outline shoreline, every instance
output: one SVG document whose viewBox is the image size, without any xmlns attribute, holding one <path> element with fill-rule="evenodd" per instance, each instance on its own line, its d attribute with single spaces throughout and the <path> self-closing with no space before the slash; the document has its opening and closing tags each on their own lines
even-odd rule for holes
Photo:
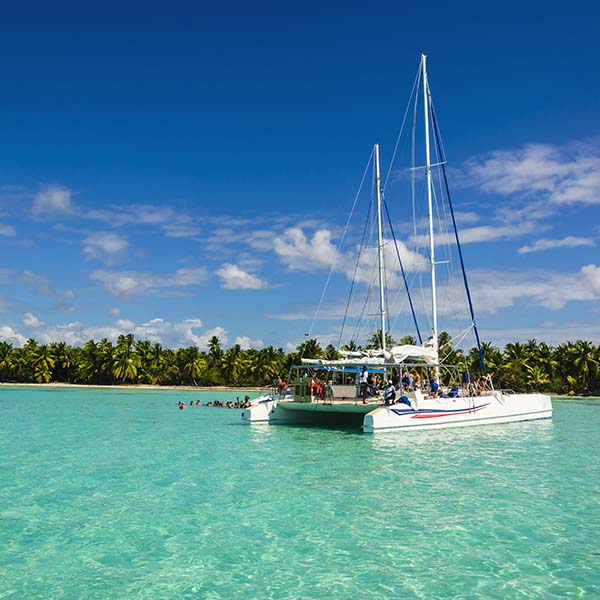
<svg viewBox="0 0 600 600">
<path fill-rule="evenodd" d="M 207 391 L 236 392 L 246 391 L 255 392 L 266 392 L 272 388 L 268 386 L 258 387 L 249 386 L 245 387 L 217 386 L 166 386 L 147 384 L 135 384 L 93 385 L 58 382 L 46 383 L 22 383 L 0 382 L 0 390 L 3 387 L 22 387 L 45 388 L 76 388 L 99 389 L 118 389 L 141 390 L 173 390 L 206 392 Z M 552 398 L 562 400 L 598 399 L 598 396 L 569 395 L 549 393 Z"/>
<path fill-rule="evenodd" d="M 205 391 L 220 391 L 235 392 L 250 391 L 254 392 L 259 391 L 268 391 L 271 387 L 254 387 L 250 386 L 246 387 L 214 386 L 166 386 L 147 384 L 135 384 L 95 385 L 66 383 L 62 382 L 44 383 L 22 383 L 0 382 L 0 389 L 3 387 L 22 387 L 45 388 L 75 388 L 98 389 L 120 389 L 143 390 L 167 390 L 196 391 L 200 392 Z"/>
</svg>

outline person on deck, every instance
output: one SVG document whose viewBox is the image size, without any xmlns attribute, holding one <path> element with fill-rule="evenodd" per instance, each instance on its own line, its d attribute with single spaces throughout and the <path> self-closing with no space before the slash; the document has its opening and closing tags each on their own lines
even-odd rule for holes
<svg viewBox="0 0 600 600">
<path fill-rule="evenodd" d="M 284 381 L 283 381 L 281 377 L 278 377 L 278 392 L 281 396 L 284 393 L 287 387 L 287 383 Z"/>
<path fill-rule="evenodd" d="M 387 381 L 383 389 L 384 395 L 384 401 L 385 405 L 389 405 L 393 404 L 396 398 L 396 390 L 391 380 L 387 380 Z"/>
<path fill-rule="evenodd" d="M 471 375 L 468 369 L 466 369 L 462 374 L 462 387 L 465 392 L 469 392 L 469 390 L 471 386 Z"/>
<path fill-rule="evenodd" d="M 362 402 L 365 404 L 367 403 L 368 391 L 368 382 L 369 376 L 368 371 L 366 366 L 363 366 L 362 371 L 360 378 L 360 393 L 362 398 Z"/>
<path fill-rule="evenodd" d="M 435 378 L 432 378 L 431 382 L 430 383 L 430 395 L 432 398 L 436 398 L 439 396 L 440 392 L 439 384 Z"/>
</svg>

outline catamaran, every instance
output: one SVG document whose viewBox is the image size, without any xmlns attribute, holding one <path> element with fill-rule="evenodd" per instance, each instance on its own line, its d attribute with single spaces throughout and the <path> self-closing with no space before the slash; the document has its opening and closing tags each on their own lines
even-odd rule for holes
<svg viewBox="0 0 600 600">
<path fill-rule="evenodd" d="M 386 271 L 384 249 L 382 188 L 378 145 L 374 146 L 372 157 L 377 234 L 377 269 L 380 328 L 378 334 L 380 348 L 367 350 L 355 349 L 340 351 L 342 358 L 332 360 L 304 358 L 291 370 L 288 384 L 269 394 L 255 399 L 251 407 L 243 410 L 242 419 L 250 423 L 295 424 L 351 424 L 362 427 L 364 433 L 397 430 L 435 429 L 543 419 L 552 418 L 552 404 L 549 395 L 537 393 L 516 393 L 512 390 L 496 389 L 486 368 L 476 323 L 445 171 L 445 160 L 440 142 L 428 81 L 426 55 L 422 53 L 413 91 L 419 88 L 422 81 L 425 161 L 424 169 L 427 200 L 427 246 L 430 293 L 431 336 L 424 342 L 418 328 L 415 311 L 403 268 L 402 273 L 420 343 L 410 343 L 388 346 L 387 325 Z M 436 242 L 434 230 L 433 169 L 440 169 L 446 192 L 469 310 L 469 329 L 474 332 L 483 374 L 479 386 L 475 386 L 468 371 L 440 360 L 436 268 L 443 262 L 436 259 Z M 432 164 L 430 118 L 433 123 L 433 140 L 439 161 Z"/>
</svg>

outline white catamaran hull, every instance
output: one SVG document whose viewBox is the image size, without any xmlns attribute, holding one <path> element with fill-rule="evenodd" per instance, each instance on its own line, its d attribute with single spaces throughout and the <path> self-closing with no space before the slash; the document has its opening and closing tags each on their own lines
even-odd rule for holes
<svg viewBox="0 0 600 600">
<path fill-rule="evenodd" d="M 498 391 L 485 396 L 467 397 L 452 399 L 430 399 L 420 402 L 416 411 L 404 405 L 396 405 L 389 407 L 379 407 L 366 415 L 363 424 L 363 431 L 368 432 L 403 429 L 435 429 L 544 419 L 552 417 L 551 397 L 541 394 L 504 394 Z"/>
<path fill-rule="evenodd" d="M 552 418 L 552 406 L 550 397 L 543 394 L 504 394 L 498 390 L 484 396 L 434 399 L 422 399 L 411 408 L 405 404 L 395 404 L 391 406 L 377 406 L 354 403 L 335 404 L 294 402 L 288 399 L 266 398 L 258 404 L 243 411 L 242 418 L 250 423 L 263 422 L 278 424 L 341 424 L 345 422 L 361 427 L 366 434 L 381 431 L 402 430 L 435 429 L 503 423 Z"/>
</svg>

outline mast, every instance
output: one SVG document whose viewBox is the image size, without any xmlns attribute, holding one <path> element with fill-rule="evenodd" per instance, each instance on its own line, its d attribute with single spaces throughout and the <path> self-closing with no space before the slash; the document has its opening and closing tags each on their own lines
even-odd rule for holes
<svg viewBox="0 0 600 600">
<path fill-rule="evenodd" d="M 381 346 L 382 350 L 386 351 L 386 327 L 385 319 L 386 315 L 385 306 L 385 277 L 384 248 L 382 225 L 382 206 L 379 157 L 379 144 L 374 144 L 374 159 L 375 179 L 377 203 L 378 246 L 379 285 L 380 306 L 381 328 Z"/>
<path fill-rule="evenodd" d="M 429 115 L 429 90 L 426 65 L 426 55 L 422 52 L 421 57 L 423 84 L 424 106 L 425 141 L 426 161 L 427 192 L 428 202 L 429 238 L 431 281 L 432 324 L 433 347 L 436 355 L 436 362 L 439 362 L 438 347 L 437 306 L 436 291 L 436 275 L 435 250 L 433 226 L 432 180 L 430 150 Z M 436 379 L 439 379 L 439 368 L 437 366 L 435 370 Z"/>
</svg>

